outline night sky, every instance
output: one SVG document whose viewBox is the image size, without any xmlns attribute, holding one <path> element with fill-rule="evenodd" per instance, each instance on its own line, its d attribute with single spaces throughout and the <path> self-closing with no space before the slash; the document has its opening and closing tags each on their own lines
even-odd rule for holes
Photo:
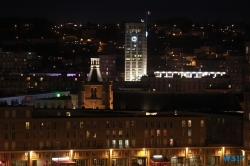
<svg viewBox="0 0 250 166">
<path fill-rule="evenodd" d="M 99 23 L 104 23 L 127 22 L 138 21 L 142 18 L 145 18 L 147 9 L 153 13 L 148 17 L 148 21 L 162 18 L 166 19 L 174 17 L 186 17 L 194 21 L 214 21 L 219 19 L 223 22 L 240 21 L 245 21 L 250 22 L 250 0 L 38 0 L 0 0 L 0 17 L 18 16 L 25 17 L 44 17 L 57 23 L 65 22 L 84 23 L 88 22 Z"/>
</svg>

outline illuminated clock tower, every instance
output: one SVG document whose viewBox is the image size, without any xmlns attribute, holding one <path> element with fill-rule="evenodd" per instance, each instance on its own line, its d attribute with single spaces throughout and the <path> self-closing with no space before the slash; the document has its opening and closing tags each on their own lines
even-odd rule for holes
<svg viewBox="0 0 250 166">
<path fill-rule="evenodd" d="M 140 23 L 126 23 L 125 26 L 125 81 L 140 81 L 140 80 L 143 75 L 147 75 L 147 42 L 146 31 L 146 27 L 144 22 Z"/>
</svg>

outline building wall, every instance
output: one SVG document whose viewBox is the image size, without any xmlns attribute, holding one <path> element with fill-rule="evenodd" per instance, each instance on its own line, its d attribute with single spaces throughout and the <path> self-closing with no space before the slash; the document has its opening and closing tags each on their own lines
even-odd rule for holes
<svg viewBox="0 0 250 166">
<path fill-rule="evenodd" d="M 0 159 L 9 165 L 15 161 L 17 165 L 22 164 L 34 166 L 38 163 L 52 163 L 52 158 L 59 157 L 67 157 L 81 165 L 92 165 L 96 162 L 105 162 L 101 165 L 132 165 L 132 163 L 142 163 L 139 165 L 150 165 L 149 161 L 155 155 L 161 155 L 168 158 L 173 163 L 194 166 L 198 164 L 206 166 L 215 165 L 231 165 L 234 163 L 225 161 L 224 156 L 229 156 L 230 161 L 232 156 L 242 156 L 243 154 L 241 147 L 235 146 L 204 146 L 204 141 L 206 138 L 207 121 L 205 117 L 195 116 L 131 116 L 123 117 L 116 114 L 109 116 L 101 115 L 97 112 L 91 114 L 82 112 L 71 110 L 53 110 L 44 109 L 34 110 L 30 107 L 0 107 L 1 112 L 0 117 L 1 121 L 0 126 L 1 133 L 0 138 Z M 184 129 L 185 135 L 182 134 Z M 177 162 L 176 158 L 180 159 Z"/>
<path fill-rule="evenodd" d="M 5 94 L 14 94 L 27 91 L 28 89 L 49 90 L 69 90 L 73 88 L 78 87 L 78 83 L 83 79 L 82 77 L 76 74 L 73 76 L 67 76 L 67 74 L 55 73 L 31 73 L 27 74 L 23 73 L 17 73 L 13 74 L 12 73 L 8 74 L 0 74 L 0 90 Z"/>
<path fill-rule="evenodd" d="M 228 77 L 224 77 L 214 78 L 210 77 L 206 78 L 168 78 L 146 77 L 142 77 L 142 82 L 147 82 L 151 91 L 158 92 L 180 93 L 201 93 L 208 92 L 206 93 L 214 92 L 214 91 L 218 93 L 219 92 L 226 93 L 233 90 L 233 84 L 231 83 L 231 79 Z"/>
<path fill-rule="evenodd" d="M 84 98 L 85 102 L 84 101 L 85 105 L 85 108 L 89 109 L 93 108 L 92 109 L 100 108 L 98 109 L 105 109 L 104 105 L 103 104 L 103 98 L 102 94 L 103 90 L 103 86 L 101 82 L 98 86 L 98 84 L 89 84 L 91 85 L 85 84 L 84 88 L 85 86 L 85 100 Z"/>
<path fill-rule="evenodd" d="M 31 93 L 15 96 L 8 97 L 4 97 L 0 98 L 0 104 L 5 104 L 9 106 L 25 105 L 28 106 L 34 106 L 34 102 L 36 99 L 49 98 L 61 96 L 68 96 L 70 92 L 71 91 L 57 91 L 57 92 L 39 93 Z"/>
<path fill-rule="evenodd" d="M 109 82 L 106 81 L 102 82 L 90 82 L 82 83 L 82 86 L 84 87 L 80 87 L 81 91 L 79 93 L 77 101 L 78 100 L 79 100 L 78 103 L 80 102 L 78 108 L 82 108 L 84 105 L 84 108 L 89 109 L 113 109 L 113 97 L 112 82 Z"/>
<path fill-rule="evenodd" d="M 65 108 L 72 109 L 73 107 L 72 108 L 73 103 L 72 105 L 72 100 L 70 99 L 59 99 L 53 98 L 55 99 L 43 99 L 35 100 L 34 105 L 35 108 L 62 108 L 60 109 Z"/>
<path fill-rule="evenodd" d="M 230 77 L 232 81 L 230 81 L 234 84 L 235 88 L 235 92 L 243 92 L 244 89 L 243 84 L 244 80 L 243 76 L 244 74 L 243 67 L 246 62 L 246 56 L 227 56 L 226 59 L 226 64 L 227 68 L 226 71 Z"/>
<path fill-rule="evenodd" d="M 247 63 L 243 66 L 244 68 L 244 133 L 243 137 L 244 147 L 246 149 L 250 149 L 250 131 L 249 133 L 250 127 L 250 93 L 249 94 L 250 88 L 250 42 L 246 42 L 245 45 L 245 54 L 247 61 Z"/>
</svg>

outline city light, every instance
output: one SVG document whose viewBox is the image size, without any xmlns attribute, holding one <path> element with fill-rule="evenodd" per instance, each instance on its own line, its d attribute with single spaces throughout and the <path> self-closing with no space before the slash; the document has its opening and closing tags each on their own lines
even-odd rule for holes
<svg viewBox="0 0 250 166">
<path fill-rule="evenodd" d="M 153 158 L 162 158 L 164 156 L 160 155 L 153 155 Z"/>
</svg>

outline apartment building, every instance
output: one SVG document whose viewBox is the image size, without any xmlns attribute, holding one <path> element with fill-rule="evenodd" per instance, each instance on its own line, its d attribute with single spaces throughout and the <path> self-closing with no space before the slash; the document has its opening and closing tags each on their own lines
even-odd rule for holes
<svg viewBox="0 0 250 166">
<path fill-rule="evenodd" d="M 141 81 L 145 83 L 147 82 L 149 87 L 150 91 L 158 92 L 179 93 L 215 93 L 213 92 L 220 93 L 224 93 L 233 92 L 234 90 L 234 85 L 230 77 L 224 72 L 198 72 L 182 71 L 156 71 L 155 73 L 155 77 L 142 77 Z"/>
<path fill-rule="evenodd" d="M 79 79 L 80 81 L 84 79 L 83 76 L 77 73 L 63 73 L 59 72 L 57 73 L 18 73 L 0 74 L 0 92 L 5 95 L 16 94 L 18 93 L 27 91 L 28 89 L 47 90 L 69 90 L 73 88 L 78 87 L 79 83 Z"/>
<path fill-rule="evenodd" d="M 248 153 L 244 152 L 244 160 L 242 148 L 239 144 L 216 144 L 208 145 L 206 141 L 207 137 L 207 119 L 205 116 L 163 113 L 155 115 L 146 115 L 145 112 L 140 112 L 100 110 L 95 111 L 91 110 L 51 109 L 33 109 L 33 107 L 0 107 L 1 114 L 0 115 L 1 122 L 0 123 L 1 134 L 0 145 L 0 159 L 6 166 L 15 165 L 28 165 L 32 166 L 45 165 L 51 165 L 55 157 L 59 160 L 67 159 L 75 162 L 75 165 L 83 166 L 92 165 L 105 165 L 114 166 L 127 165 L 131 166 L 136 165 L 150 165 L 159 158 L 164 158 L 171 165 L 188 165 L 192 166 L 201 165 L 207 166 L 214 165 L 246 164 Z M 237 132 L 233 136 L 238 137 Z M 224 130 L 228 127 L 224 125 Z"/>
</svg>

